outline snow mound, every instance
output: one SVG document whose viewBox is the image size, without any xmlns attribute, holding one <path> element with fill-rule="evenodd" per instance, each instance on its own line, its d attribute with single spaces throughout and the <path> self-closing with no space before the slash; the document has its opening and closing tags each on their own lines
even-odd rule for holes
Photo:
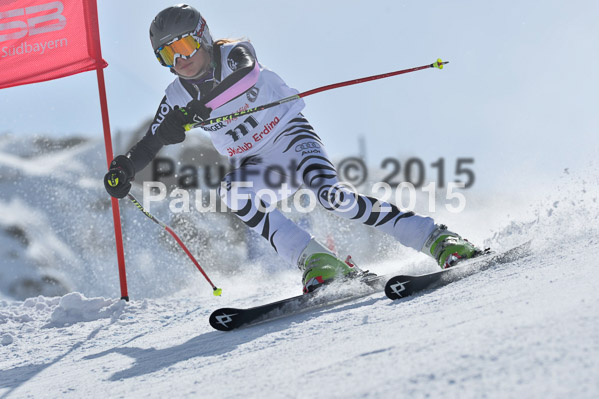
<svg viewBox="0 0 599 399">
<path fill-rule="evenodd" d="M 87 298 L 79 293 L 75 292 L 66 295 L 61 298 L 59 303 L 50 316 L 50 321 L 45 327 L 63 327 L 75 324 L 81 322 L 87 322 L 107 318 L 114 320 L 118 318 L 123 312 L 125 305 L 125 301 L 101 298 Z"/>
<path fill-rule="evenodd" d="M 0 344 L 3 346 L 6 346 L 12 344 L 14 339 L 13 338 L 11 334 L 4 334 L 0 340 Z"/>
</svg>

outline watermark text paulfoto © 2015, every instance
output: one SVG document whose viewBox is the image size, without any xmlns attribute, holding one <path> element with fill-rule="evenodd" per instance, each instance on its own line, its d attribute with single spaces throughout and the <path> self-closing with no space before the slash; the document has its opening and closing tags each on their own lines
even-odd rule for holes
<svg viewBox="0 0 599 399">
<path fill-rule="evenodd" d="M 150 212 L 151 204 L 164 201 L 168 198 L 170 211 L 174 213 L 187 213 L 195 210 L 201 212 L 218 212 L 218 203 L 222 200 L 232 205 L 234 209 L 240 209 L 252 196 L 247 190 L 253 188 L 253 182 L 234 182 L 228 186 L 224 181 L 218 189 L 200 189 L 190 190 L 178 188 L 173 190 L 168 194 L 166 185 L 161 182 L 147 182 L 143 182 L 143 207 Z M 351 183 L 337 183 L 329 190 L 330 196 L 318 199 L 313 191 L 303 187 L 298 190 L 291 190 L 287 184 L 283 183 L 278 189 L 262 188 L 255 192 L 256 197 L 262 199 L 261 203 L 266 204 L 266 211 L 272 211 L 280 203 L 280 210 L 284 212 L 290 212 L 294 210 L 301 213 L 307 213 L 324 204 L 344 212 L 354 211 L 352 207 L 347 208 L 343 207 L 345 200 L 342 193 L 358 193 Z M 404 182 L 393 188 L 386 182 L 374 183 L 369 194 L 383 201 L 393 203 L 406 212 L 415 209 L 417 198 L 417 189 L 412 183 Z M 454 213 L 461 213 L 466 208 L 466 197 L 460 190 L 464 188 L 465 184 L 460 182 L 448 182 L 444 197 L 443 205 L 447 211 Z M 438 192 L 434 181 L 419 189 L 428 195 L 428 212 L 432 213 L 437 211 Z M 374 205 L 380 207 L 379 212 L 387 212 L 391 209 L 385 209 L 385 205 Z M 292 197 L 293 210 L 287 201 L 280 200 Z M 220 212 L 227 212 L 227 206 L 220 206 Z"/>
<path fill-rule="evenodd" d="M 455 163 L 440 158 L 428 164 L 418 157 L 412 157 L 405 160 L 389 157 L 383 159 L 378 166 L 378 171 L 369 171 L 364 161 L 357 157 L 348 157 L 336 162 L 336 169 L 339 180 L 360 188 L 368 183 L 369 177 L 376 176 L 376 179 L 392 187 L 396 187 L 402 183 L 410 183 L 416 188 L 424 187 L 427 181 L 434 181 L 435 187 L 441 189 L 445 188 L 452 175 L 455 182 L 462 183 L 465 189 L 471 188 L 475 184 L 474 159 L 467 157 L 456 158 Z M 208 188 L 218 188 L 225 175 L 236 168 L 222 165 L 210 165 L 198 166 L 191 164 L 183 164 L 170 158 L 158 157 L 151 162 L 151 181 L 164 182 L 168 179 L 175 178 L 179 188 L 185 189 Z M 275 190 L 284 183 L 297 187 L 301 186 L 296 171 L 298 166 L 296 162 L 292 160 L 286 165 L 271 165 L 263 171 L 261 178 L 264 186 Z M 238 174 L 243 181 L 244 173 L 253 180 L 254 171 L 242 171 Z"/>
</svg>

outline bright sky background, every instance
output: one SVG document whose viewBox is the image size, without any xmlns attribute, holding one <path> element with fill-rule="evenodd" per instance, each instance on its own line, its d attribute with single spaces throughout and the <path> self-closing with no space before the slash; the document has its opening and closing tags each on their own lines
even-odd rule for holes
<svg viewBox="0 0 599 399">
<path fill-rule="evenodd" d="M 443 71 L 428 70 L 308 96 L 305 113 L 323 139 L 332 157 L 358 155 L 358 136 L 365 135 L 369 165 L 377 165 L 388 155 L 404 160 L 414 155 L 429 163 L 444 156 L 450 181 L 456 157 L 474 157 L 477 185 L 522 184 L 529 175 L 555 176 L 565 168 L 582 166 L 599 154 L 598 114 L 599 72 L 598 24 L 599 4 L 596 0 L 471 1 L 377 1 L 295 1 L 258 0 L 252 1 L 190 1 L 204 15 L 214 38 L 246 36 L 255 46 L 260 62 L 281 75 L 289 85 L 301 91 L 336 82 L 427 64 L 440 57 L 451 62 Z M 105 72 L 112 130 L 125 132 L 138 127 L 142 120 L 152 116 L 172 75 L 154 59 L 147 32 L 153 15 L 173 2 L 150 0 L 98 0 L 103 56 L 109 65 Z M 0 132 L 62 136 L 77 134 L 100 137 L 102 130 L 95 72 L 89 72 L 64 79 L 0 90 Z"/>
</svg>

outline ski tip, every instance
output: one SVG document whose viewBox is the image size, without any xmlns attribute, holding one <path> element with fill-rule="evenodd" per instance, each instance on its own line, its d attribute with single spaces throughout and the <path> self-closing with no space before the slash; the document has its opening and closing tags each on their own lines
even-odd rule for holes
<svg viewBox="0 0 599 399">
<path fill-rule="evenodd" d="M 216 296 L 221 296 L 222 292 L 222 290 L 223 289 L 219 288 L 214 287 L 213 291 L 213 295 Z"/>
<path fill-rule="evenodd" d="M 243 311 L 244 310 L 232 308 L 222 308 L 214 311 L 209 317 L 209 322 L 212 327 L 217 330 L 222 331 L 230 331 L 238 327 L 241 322 L 240 318 Z"/>
<path fill-rule="evenodd" d="M 437 68 L 442 70 L 444 65 L 449 63 L 449 61 L 445 61 L 445 62 L 440 58 L 438 58 L 437 61 L 432 64 L 431 63 L 431 67 Z"/>
<path fill-rule="evenodd" d="M 384 289 L 386 296 L 390 299 L 394 300 L 401 299 L 408 296 L 412 295 L 413 291 L 413 288 L 410 282 L 414 277 L 404 275 L 401 275 L 390 278 L 387 282 Z"/>
</svg>

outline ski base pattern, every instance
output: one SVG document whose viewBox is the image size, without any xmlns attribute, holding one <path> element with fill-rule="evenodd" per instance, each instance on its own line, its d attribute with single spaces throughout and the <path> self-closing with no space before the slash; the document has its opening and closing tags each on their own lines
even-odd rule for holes
<svg viewBox="0 0 599 399">
<path fill-rule="evenodd" d="M 393 299 L 401 298 L 422 290 L 439 287 L 479 271 L 487 269 L 496 264 L 510 262 L 526 255 L 529 250 L 530 242 L 523 244 L 501 253 L 490 253 L 465 261 L 452 268 L 429 274 L 417 276 L 397 275 L 369 276 L 359 279 L 339 279 L 323 286 L 316 290 L 309 293 L 250 308 L 221 308 L 214 311 L 209 318 L 210 325 L 217 330 L 224 331 L 230 331 L 243 326 L 249 326 L 316 309 L 334 305 L 369 295 L 385 289 L 386 295 Z M 397 294 L 393 293 L 391 286 L 395 286 Z"/>
<path fill-rule="evenodd" d="M 420 291 L 428 289 L 435 289 L 468 276 L 477 272 L 485 270 L 495 265 L 510 262 L 526 256 L 530 249 L 531 240 L 525 243 L 512 248 L 506 251 L 498 253 L 489 252 L 468 260 L 466 260 L 453 267 L 428 274 L 415 276 L 405 275 L 398 275 L 390 278 L 385 285 L 385 293 L 387 297 L 393 300 L 404 298 Z"/>
</svg>

